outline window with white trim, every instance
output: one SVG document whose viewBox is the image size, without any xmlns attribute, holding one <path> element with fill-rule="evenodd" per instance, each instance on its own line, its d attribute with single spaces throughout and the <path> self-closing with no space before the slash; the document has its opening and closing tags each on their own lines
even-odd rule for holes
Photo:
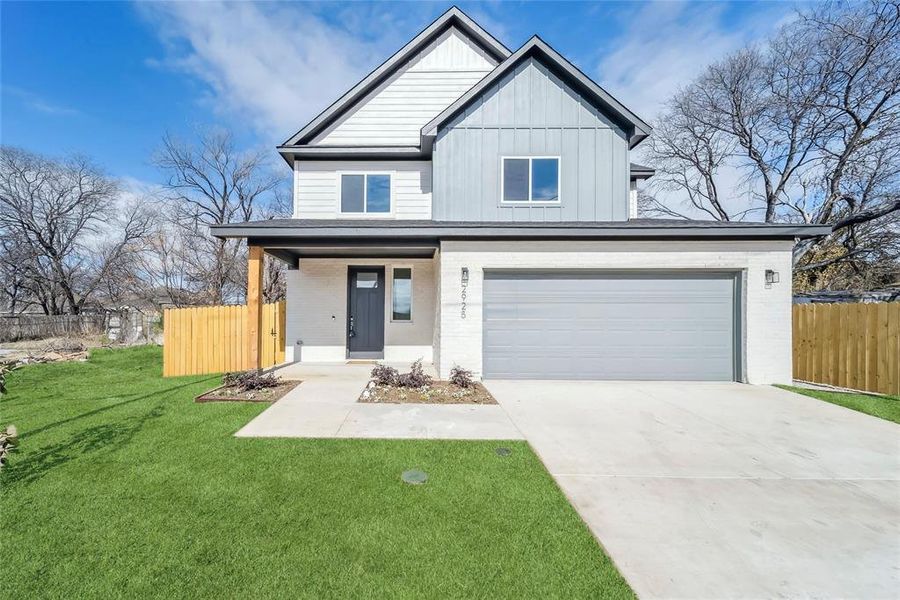
<svg viewBox="0 0 900 600">
<path fill-rule="evenodd" d="M 560 199 L 559 195 L 560 173 L 558 157 L 503 157 L 502 162 L 502 203 L 558 203 Z"/>
<path fill-rule="evenodd" d="M 392 321 L 406 322 L 411 321 L 412 287 L 412 269 L 409 267 L 394 267 L 392 273 Z"/>
<path fill-rule="evenodd" d="M 391 174 L 341 174 L 340 207 L 342 213 L 391 213 Z"/>
</svg>

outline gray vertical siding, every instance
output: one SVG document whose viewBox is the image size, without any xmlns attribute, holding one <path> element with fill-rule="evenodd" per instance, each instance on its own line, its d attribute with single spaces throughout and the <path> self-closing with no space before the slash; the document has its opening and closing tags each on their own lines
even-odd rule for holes
<svg viewBox="0 0 900 600">
<path fill-rule="evenodd" d="M 575 221 L 628 220 L 628 146 L 625 133 L 539 62 L 529 59 L 485 92 L 478 102 L 439 131 L 433 153 L 434 173 L 433 218 L 437 220 L 505 221 Z M 500 157 L 506 155 L 552 155 L 561 157 L 561 204 L 557 206 L 500 206 Z"/>
</svg>

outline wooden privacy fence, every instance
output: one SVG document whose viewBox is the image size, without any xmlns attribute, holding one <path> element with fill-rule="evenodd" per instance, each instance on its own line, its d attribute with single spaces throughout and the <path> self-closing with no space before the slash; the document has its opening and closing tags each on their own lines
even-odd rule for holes
<svg viewBox="0 0 900 600">
<path fill-rule="evenodd" d="M 793 375 L 794 379 L 886 394 L 900 395 L 900 302 L 870 303 L 805 304 L 793 306 Z"/>
<path fill-rule="evenodd" d="M 248 307 L 243 305 L 170 309 L 164 310 L 164 353 L 163 376 L 172 376 L 240 371 L 251 369 L 248 333 Z M 284 362 L 285 335 L 285 301 L 262 305 L 262 316 L 260 362 L 263 368 Z"/>
</svg>

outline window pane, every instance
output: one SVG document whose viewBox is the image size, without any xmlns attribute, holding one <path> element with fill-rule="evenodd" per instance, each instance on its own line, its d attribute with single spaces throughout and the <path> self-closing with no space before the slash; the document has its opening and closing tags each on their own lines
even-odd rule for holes
<svg viewBox="0 0 900 600">
<path fill-rule="evenodd" d="M 371 273 L 361 272 L 356 274 L 356 287 L 360 289 L 366 289 L 377 288 L 377 283 L 378 273 Z"/>
<path fill-rule="evenodd" d="M 376 213 L 386 213 L 390 212 L 390 187 L 391 179 L 389 175 L 367 175 L 367 212 Z"/>
<path fill-rule="evenodd" d="M 342 175 L 341 186 L 341 212 L 363 212 L 364 208 L 363 206 L 364 198 L 363 193 L 364 175 Z"/>
<path fill-rule="evenodd" d="M 407 321 L 411 320 L 411 297 L 412 293 L 411 284 L 411 268 L 395 268 L 393 272 L 392 297 L 392 319 L 396 321 Z"/>
<path fill-rule="evenodd" d="M 559 199 L 558 190 L 558 159 L 532 159 L 532 201 L 555 201 Z"/>
<path fill-rule="evenodd" d="M 503 174 L 503 201 L 528 201 L 528 159 L 504 159 Z"/>
</svg>

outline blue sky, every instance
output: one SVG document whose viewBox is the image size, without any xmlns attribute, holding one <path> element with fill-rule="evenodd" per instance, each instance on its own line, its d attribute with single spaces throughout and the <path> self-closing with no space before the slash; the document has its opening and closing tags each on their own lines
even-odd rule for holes
<svg viewBox="0 0 900 600">
<path fill-rule="evenodd" d="M 0 141 L 56 157 L 75 152 L 88 155 L 112 175 L 151 185 L 160 179 L 149 159 L 166 131 L 185 137 L 197 128 L 212 125 L 229 127 L 244 147 L 271 149 L 285 139 L 450 6 L 444 2 L 391 3 L 47 2 L 0 1 Z M 745 43 L 764 37 L 793 13 L 790 3 L 574 2 L 460 2 L 461 8 L 513 50 L 536 33 L 644 118 L 652 120 L 666 96 L 697 73 L 704 64 Z"/>
</svg>

